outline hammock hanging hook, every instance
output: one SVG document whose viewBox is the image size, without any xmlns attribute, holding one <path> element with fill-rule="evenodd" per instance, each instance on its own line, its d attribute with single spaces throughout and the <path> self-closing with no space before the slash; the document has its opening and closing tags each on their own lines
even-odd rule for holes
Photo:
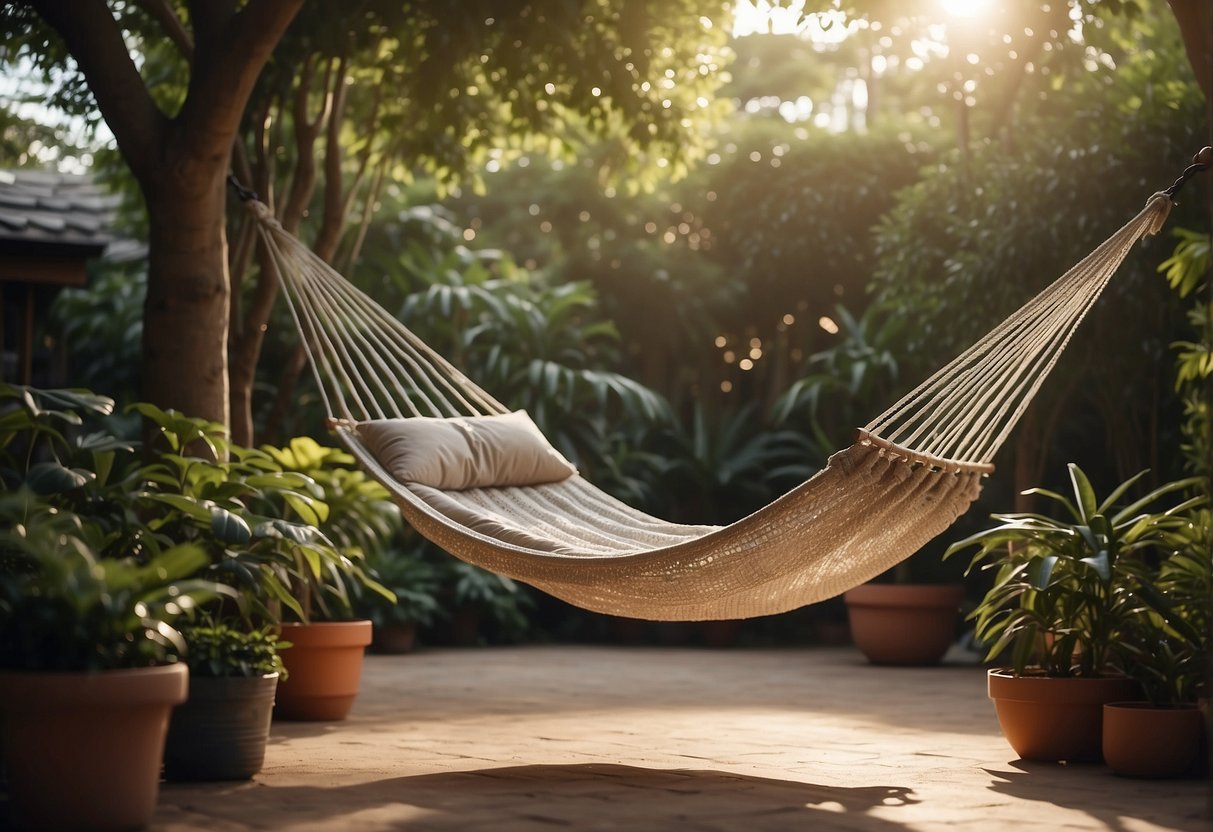
<svg viewBox="0 0 1213 832">
<path fill-rule="evenodd" d="M 1182 173 L 1170 187 L 1162 192 L 1173 201 L 1176 194 L 1191 177 L 1210 168 L 1213 163 L 1213 147 L 1205 146 L 1193 158 L 1192 162 Z"/>
</svg>

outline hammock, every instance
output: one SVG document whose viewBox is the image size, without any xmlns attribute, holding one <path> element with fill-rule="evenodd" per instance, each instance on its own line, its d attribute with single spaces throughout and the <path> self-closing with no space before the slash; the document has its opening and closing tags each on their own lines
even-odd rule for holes
<svg viewBox="0 0 1213 832">
<path fill-rule="evenodd" d="M 660 520 L 621 503 L 576 474 L 542 485 L 441 489 L 398 479 L 366 444 L 358 425 L 390 419 L 480 417 L 509 411 L 281 227 L 268 207 L 245 192 L 262 240 L 275 264 L 337 439 L 390 494 L 409 524 L 444 550 L 467 562 L 526 583 L 577 606 L 603 613 L 654 620 L 736 619 L 778 613 L 835 596 L 891 568 L 951 525 L 977 497 L 997 452 L 1133 244 L 1161 230 L 1176 190 L 1200 165 L 1194 164 L 1169 190 L 1150 197 L 1142 211 L 1063 276 L 861 430 L 853 445 L 834 454 L 818 474 L 757 512 L 727 526 L 681 525 Z"/>
</svg>

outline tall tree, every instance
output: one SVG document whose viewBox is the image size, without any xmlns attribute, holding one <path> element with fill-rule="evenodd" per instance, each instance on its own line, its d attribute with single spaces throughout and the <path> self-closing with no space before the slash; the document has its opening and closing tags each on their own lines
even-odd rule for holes
<svg viewBox="0 0 1213 832">
<path fill-rule="evenodd" d="M 443 190 L 478 180 L 479 174 L 535 154 L 568 157 L 587 139 L 607 139 L 614 152 L 600 165 L 637 182 L 644 176 L 681 171 L 698 153 L 728 57 L 725 50 L 727 10 L 722 0 L 680 0 L 665 3 L 659 16 L 646 0 L 534 0 L 504 5 L 498 0 L 412 0 L 355 0 L 336 6 L 320 2 L 306 6 L 280 44 L 251 100 L 242 135 L 248 163 L 239 173 L 250 180 L 287 229 L 305 234 L 318 256 L 347 272 L 355 262 L 362 230 L 374 215 L 379 188 L 423 174 L 434 177 Z M 233 311 L 231 346 L 232 426 L 237 441 L 252 441 L 253 381 L 278 289 L 270 268 L 248 269 L 250 248 L 236 246 L 232 269 L 244 304 Z M 277 399 L 268 419 L 270 433 L 289 404 L 304 356 L 298 349 L 275 376 Z"/>
<path fill-rule="evenodd" d="M 122 3 L 99 0 L 30 0 L 3 6 L 0 22 L 19 45 L 16 57 L 61 78 L 60 102 L 78 105 L 94 102 L 139 186 L 149 217 L 148 293 L 145 309 L 142 376 L 145 396 L 157 404 L 216 421 L 228 421 L 227 326 L 230 297 L 224 212 L 224 183 L 231 149 L 248 97 L 265 62 L 303 0 L 193 0 L 183 3 L 161 0 Z M 156 78 L 148 73 L 149 63 L 135 59 L 143 46 L 167 38 L 182 46 L 190 74 L 184 94 L 170 108 L 157 99 Z"/>
<path fill-rule="evenodd" d="M 695 155 L 727 58 L 725 0 L 675 0 L 657 10 L 648 0 L 541 0 L 503 4 L 494 0 L 353 0 L 339 4 L 278 0 L 27 0 L 0 5 L 0 23 L 17 44 L 0 54 L 13 67 L 32 62 L 57 88 L 54 102 L 86 118 L 101 113 L 140 187 L 149 216 L 150 256 L 143 357 L 144 397 L 158 404 L 236 426 L 236 439 L 250 442 L 253 375 L 278 290 L 266 270 L 246 269 L 253 250 L 251 233 L 229 251 L 224 230 L 224 178 L 231 160 L 241 177 L 252 182 L 286 225 L 309 237 L 321 258 L 353 261 L 359 234 L 340 252 L 345 233 L 372 217 L 377 187 L 427 171 L 449 188 L 484 166 L 495 167 L 529 154 L 567 155 L 579 135 L 617 137 L 614 167 L 632 174 L 678 172 Z M 256 82 L 272 52 L 270 71 Z"/>
</svg>

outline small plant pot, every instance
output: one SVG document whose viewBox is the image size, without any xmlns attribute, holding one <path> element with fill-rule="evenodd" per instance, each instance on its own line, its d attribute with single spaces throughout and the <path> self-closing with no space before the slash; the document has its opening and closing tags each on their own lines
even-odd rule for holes
<svg viewBox="0 0 1213 832">
<path fill-rule="evenodd" d="M 3 739 L 3 755 L 15 825 L 34 830 L 117 830 L 144 827 L 152 817 L 158 796 L 162 755 L 171 709 L 186 699 L 189 683 L 187 667 L 181 663 L 166 666 L 81 673 L 0 672 L 0 735 Z"/>
<path fill-rule="evenodd" d="M 282 624 L 282 639 L 293 645 L 280 653 L 289 677 L 278 686 L 274 716 L 282 719 L 306 721 L 338 721 L 346 718 L 358 693 L 365 649 L 371 643 L 373 630 L 370 620 L 345 622 L 322 622 L 307 624 Z"/>
<path fill-rule="evenodd" d="M 1205 720 L 1196 705 L 1157 707 L 1145 702 L 1115 702 L 1103 705 L 1102 749 L 1105 762 L 1117 775 L 1141 778 L 1161 778 L 1180 777 L 1193 770 L 1199 756 Z"/>
<path fill-rule="evenodd" d="M 416 626 L 411 623 L 406 624 L 395 624 L 375 625 L 373 629 L 373 637 L 371 648 L 375 653 L 394 655 L 410 653 L 414 650 L 416 643 Z"/>
<path fill-rule="evenodd" d="M 708 647 L 717 648 L 733 647 L 737 645 L 743 626 L 741 620 L 732 619 L 730 620 L 710 620 L 700 622 L 698 626 L 703 644 Z"/>
<path fill-rule="evenodd" d="M 164 763 L 166 780 L 181 781 L 246 780 L 260 771 L 263 765 L 279 674 L 274 673 L 261 677 L 193 678 L 188 701 L 173 712 L 165 748 Z"/>
<path fill-rule="evenodd" d="M 1131 699 L 1138 694 L 1137 684 L 1129 678 L 1116 676 L 1085 678 L 1079 677 L 1057 678 L 1040 675 L 1016 676 L 1010 669 L 991 669 L 988 673 L 988 695 L 994 702 L 1001 730 L 1013 749 L 1023 760 L 1097 762 L 1102 756 L 1103 704 Z"/>
<path fill-rule="evenodd" d="M 844 593 L 851 635 L 856 646 L 871 663 L 881 665 L 924 666 L 938 664 L 955 639 L 959 608 L 964 596 L 964 588 L 959 585 L 924 585 L 866 584 Z"/>
</svg>

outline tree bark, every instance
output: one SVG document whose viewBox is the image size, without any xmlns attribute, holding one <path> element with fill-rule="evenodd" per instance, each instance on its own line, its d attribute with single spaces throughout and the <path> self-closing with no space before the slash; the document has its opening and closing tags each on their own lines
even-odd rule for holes
<svg viewBox="0 0 1213 832">
<path fill-rule="evenodd" d="M 144 314 L 143 369 L 144 396 L 161 407 L 226 424 L 228 407 L 226 322 L 228 318 L 229 297 L 224 213 L 223 168 L 197 196 L 183 196 L 181 186 L 161 188 L 148 194 L 149 232 L 148 288 Z"/>
<path fill-rule="evenodd" d="M 224 182 L 235 132 L 252 87 L 272 49 L 302 4 L 302 0 L 251 0 L 237 11 L 234 2 L 191 2 L 189 15 L 194 25 L 189 91 L 180 112 L 170 119 L 155 104 L 128 53 L 117 21 L 103 0 L 33 0 L 32 6 L 61 36 L 75 60 L 142 191 L 149 216 L 148 290 L 143 334 L 143 397 L 155 404 L 226 425 L 229 419 L 227 357 L 228 316 L 230 296 L 224 216 Z"/>
<path fill-rule="evenodd" d="M 1206 0 L 1169 0 L 1169 4 L 1179 25 L 1187 56 L 1206 99 L 1206 115 L 1209 143 L 1213 146 L 1213 5 Z M 1205 336 L 1213 332 L 1213 276 L 1209 276 L 1208 283 Z M 1213 187 L 1206 181 L 1204 187 L 1206 216 L 1209 232 L 1213 234 Z M 1206 382 L 1203 399 L 1207 414 L 1213 413 L 1213 376 Z M 1207 416 L 1205 422 L 1207 447 L 1213 447 L 1213 419 Z M 1206 682 L 1213 681 L 1213 654 L 1206 661 Z M 1213 710 L 1208 710 L 1205 717 L 1206 732 L 1213 732 Z M 1213 743 L 1208 748 L 1208 762 L 1213 765 Z M 1213 618 L 1210 618 L 1208 636 L 1213 641 Z M 1206 486 L 1213 498 L 1213 482 L 1206 481 Z M 1206 471 L 1213 466 L 1213 460 L 1206 460 Z"/>
</svg>

